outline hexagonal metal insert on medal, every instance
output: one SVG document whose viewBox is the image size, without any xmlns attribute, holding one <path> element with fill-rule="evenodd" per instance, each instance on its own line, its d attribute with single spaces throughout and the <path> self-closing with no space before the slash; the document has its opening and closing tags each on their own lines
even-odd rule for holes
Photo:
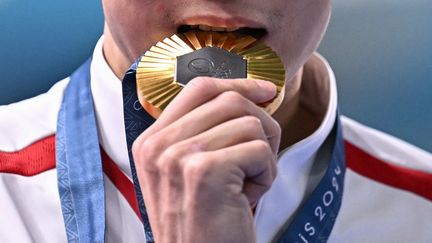
<svg viewBox="0 0 432 243">
<path fill-rule="evenodd" d="M 180 85 L 184 86 L 195 77 L 202 76 L 212 77 L 224 79 L 243 78 L 247 78 L 247 61 L 241 56 L 218 47 L 206 47 L 184 55 L 182 55 L 177 57 L 176 68 L 176 82 Z"/>
</svg>

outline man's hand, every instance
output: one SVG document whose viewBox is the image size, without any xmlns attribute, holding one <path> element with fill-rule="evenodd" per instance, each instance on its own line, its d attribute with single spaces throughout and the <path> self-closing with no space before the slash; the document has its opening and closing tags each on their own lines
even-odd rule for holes
<svg viewBox="0 0 432 243">
<path fill-rule="evenodd" d="M 174 242 L 255 242 L 255 234 L 251 208 L 270 187 L 276 175 L 276 160 L 280 139 L 280 128 L 277 122 L 256 105 L 271 100 L 277 93 L 274 85 L 265 81 L 238 79 L 225 80 L 203 77 L 193 79 L 165 110 L 155 123 L 136 140 L 133 146 L 133 154 L 151 225 L 157 243 Z"/>
</svg>

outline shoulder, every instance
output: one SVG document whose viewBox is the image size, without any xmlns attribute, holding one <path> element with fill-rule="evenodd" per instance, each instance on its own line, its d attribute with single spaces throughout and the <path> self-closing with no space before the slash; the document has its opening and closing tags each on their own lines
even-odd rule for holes
<svg viewBox="0 0 432 243">
<path fill-rule="evenodd" d="M 432 237 L 432 233 L 427 225 L 428 220 L 432 217 L 432 194 L 430 188 L 432 188 L 432 158 L 431 154 L 392 136 L 363 125 L 346 117 L 341 117 L 345 140 L 346 158 L 347 167 L 345 177 L 342 205 L 330 238 L 328 242 L 410 242 L 414 240 L 418 242 L 429 242 Z"/>
<path fill-rule="evenodd" d="M 64 91 L 69 81 L 69 77 L 58 82 L 47 92 L 29 99 L 7 105 L 0 106 L 0 152 L 12 152 L 21 150 L 38 141 L 44 138 L 54 134 L 56 130 L 57 116 L 62 100 Z"/>
<path fill-rule="evenodd" d="M 70 78 L 67 78 L 58 82 L 47 92 L 32 98 L 8 105 L 0 106 L 0 173 L 16 174 L 26 176 L 31 176 L 39 174 L 55 167 L 55 135 L 57 119 L 57 115 L 62 101 L 64 91 Z"/>
<path fill-rule="evenodd" d="M 0 197 L 2 201 L 0 207 L 4 213 L 4 217 L 0 217 L 0 241 L 33 242 L 66 242 L 66 238 L 56 180 L 57 174 L 55 168 L 55 135 L 57 115 L 62 99 L 64 90 L 69 80 L 65 79 L 55 84 L 48 92 L 32 98 L 8 105 L 0 106 Z M 31 219 L 41 219 L 35 221 Z M 40 226 L 42 221 L 43 227 Z"/>
<path fill-rule="evenodd" d="M 342 117 L 343 131 L 345 139 L 346 161 L 348 170 L 367 180 L 418 196 L 428 200 L 432 202 L 432 193 L 429 188 L 432 188 L 432 154 L 392 136 L 363 125 L 346 117 Z"/>
<path fill-rule="evenodd" d="M 348 159 L 353 156 L 350 155 L 357 155 L 357 157 L 363 154 L 363 160 L 370 161 L 371 157 L 391 165 L 424 172 L 432 174 L 432 154 L 395 137 L 359 123 L 349 118 L 342 116 L 341 118 Z"/>
</svg>

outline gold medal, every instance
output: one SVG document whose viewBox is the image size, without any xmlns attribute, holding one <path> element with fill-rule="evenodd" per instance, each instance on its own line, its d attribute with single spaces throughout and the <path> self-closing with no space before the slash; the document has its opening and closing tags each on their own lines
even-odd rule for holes
<svg viewBox="0 0 432 243">
<path fill-rule="evenodd" d="M 222 32 L 191 30 L 184 33 L 179 33 L 167 38 L 153 46 L 141 57 L 137 69 L 136 76 L 139 100 L 146 111 L 157 119 L 163 110 L 192 78 L 199 76 L 206 76 L 220 78 L 237 78 L 260 79 L 272 82 L 277 86 L 277 97 L 262 107 L 271 115 L 276 110 L 282 101 L 285 81 L 285 72 L 282 62 L 275 52 L 252 36 L 232 33 L 233 32 Z"/>
</svg>

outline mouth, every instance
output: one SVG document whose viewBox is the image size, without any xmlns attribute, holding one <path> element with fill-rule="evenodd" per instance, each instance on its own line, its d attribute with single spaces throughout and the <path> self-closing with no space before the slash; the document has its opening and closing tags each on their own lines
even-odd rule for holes
<svg viewBox="0 0 432 243">
<path fill-rule="evenodd" d="M 201 25 L 180 25 L 177 29 L 177 33 L 184 33 L 193 30 L 209 31 L 223 33 L 231 33 L 236 35 L 237 36 L 244 36 L 248 35 L 253 37 L 258 40 L 264 38 L 267 34 L 267 30 L 263 28 L 240 27 L 233 27 L 229 28 L 223 27 L 218 27 L 200 24 Z"/>
<path fill-rule="evenodd" d="M 185 21 L 174 26 L 170 31 L 176 31 L 171 37 L 167 37 L 153 46 L 142 56 L 138 65 L 136 77 L 140 102 L 149 114 L 156 118 L 160 115 L 163 110 L 190 80 L 199 76 L 207 76 L 221 79 L 234 78 L 260 79 L 272 82 L 276 85 L 278 94 L 271 104 L 263 104 L 264 110 L 271 114 L 277 109 L 283 99 L 284 92 L 282 92 L 285 81 L 285 72 L 283 64 L 277 54 L 266 43 L 267 30 L 261 24 L 243 20 L 236 19 L 200 18 L 202 19 Z"/>
</svg>

